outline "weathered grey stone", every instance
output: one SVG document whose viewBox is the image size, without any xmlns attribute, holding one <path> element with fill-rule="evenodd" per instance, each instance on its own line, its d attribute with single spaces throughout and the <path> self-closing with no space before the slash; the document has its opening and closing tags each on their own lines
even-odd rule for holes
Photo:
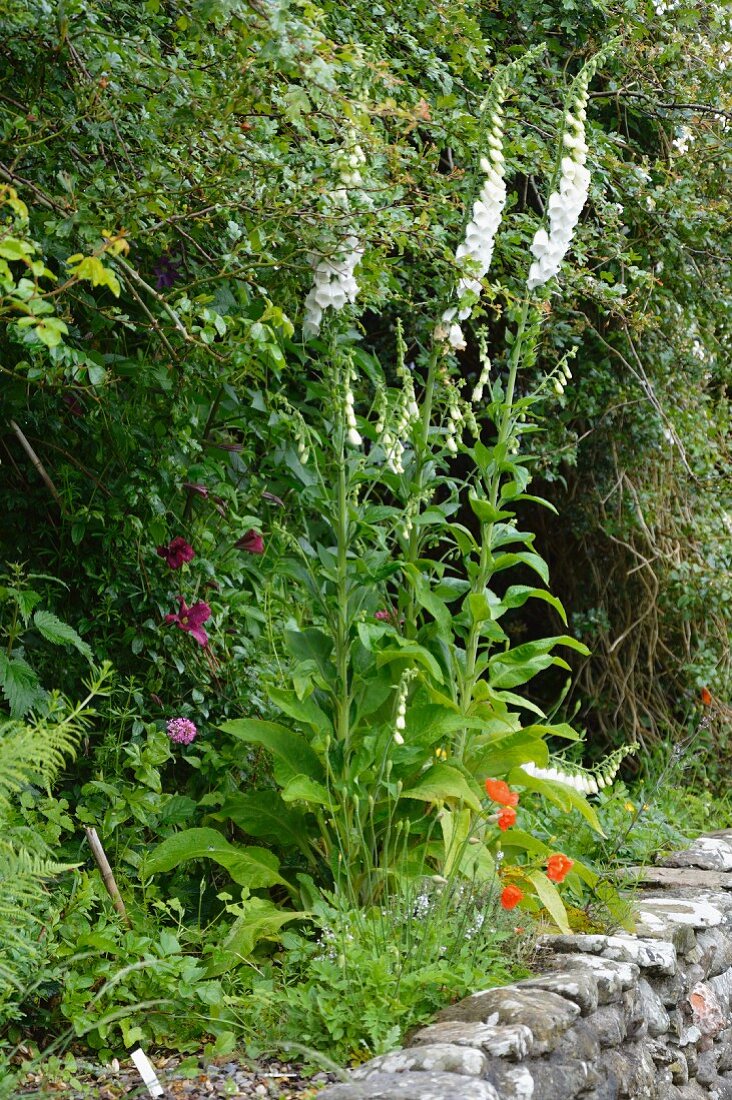
<svg viewBox="0 0 732 1100">
<path fill-rule="evenodd" d="M 644 1005 L 638 986 L 635 985 L 622 993 L 622 1003 L 624 1008 L 626 1025 L 626 1037 L 630 1040 L 637 1040 L 647 1035 L 648 1029 Z"/>
<path fill-rule="evenodd" d="M 344 1082 L 331 1086 L 318 1094 L 318 1100 L 503 1100 L 490 1083 L 449 1073 L 407 1072 L 398 1074 L 375 1074 L 365 1080 Z"/>
<path fill-rule="evenodd" d="M 596 1070 L 585 1061 L 566 1059 L 541 1059 L 525 1062 L 520 1068 L 530 1074 L 533 1085 L 533 1092 L 528 1091 L 528 1077 L 523 1078 L 520 1085 L 524 1092 L 516 1091 L 516 1082 L 509 1079 L 513 1068 L 499 1062 L 490 1066 L 486 1079 L 495 1086 L 502 1100 L 530 1097 L 534 1100 L 571 1100 L 584 1093 L 588 1088 L 600 1083 L 600 1078 Z"/>
<path fill-rule="evenodd" d="M 488 1066 L 488 1060 L 482 1052 L 474 1047 L 443 1043 L 421 1045 L 375 1057 L 351 1072 L 354 1079 L 364 1079 L 378 1072 L 393 1074 L 411 1071 L 435 1071 L 459 1074 L 468 1077 L 483 1077 Z"/>
<path fill-rule="evenodd" d="M 695 898 L 671 897 L 661 897 L 644 895 L 638 905 L 638 916 L 637 931 L 641 936 L 646 934 L 641 925 L 649 929 L 647 934 L 652 938 L 658 938 L 658 932 L 664 933 L 668 926 L 676 924 L 697 929 L 702 929 L 720 925 L 724 919 L 724 912 L 719 904 L 715 904 L 706 896 L 701 895 Z"/>
<path fill-rule="evenodd" d="M 694 1025 L 685 1028 L 678 1040 L 679 1047 L 695 1047 L 702 1037 L 702 1033 L 698 1026 Z M 685 1052 L 688 1058 L 690 1053 Z"/>
<path fill-rule="evenodd" d="M 446 1043 L 477 1048 L 494 1057 L 503 1057 L 509 1060 L 521 1060 L 532 1052 L 534 1044 L 532 1031 L 524 1024 L 495 1025 L 462 1021 L 444 1021 L 427 1026 L 414 1034 L 411 1038 L 411 1045 Z"/>
<path fill-rule="evenodd" d="M 696 1073 L 696 1080 L 702 1084 L 709 1085 L 718 1076 L 718 1070 L 719 1052 L 713 1047 L 705 1051 L 701 1051 L 698 1055 Z"/>
<path fill-rule="evenodd" d="M 720 1003 L 727 1012 L 730 1007 L 732 995 L 732 968 L 729 969 L 718 975 L 710 979 L 708 984 L 712 987 Z"/>
<path fill-rule="evenodd" d="M 641 969 L 647 969 L 656 973 L 672 975 L 676 972 L 677 963 L 676 952 L 672 943 L 655 940 L 645 940 L 629 935 L 590 935 L 578 934 L 574 935 L 541 936 L 539 942 L 541 946 L 558 952 L 571 953 L 586 953 L 615 961 L 636 963 Z"/>
<path fill-rule="evenodd" d="M 732 1100 L 732 1075 L 726 1073 L 717 1077 L 710 1083 L 708 1096 L 714 1100 Z"/>
<path fill-rule="evenodd" d="M 596 1012 L 587 1018 L 587 1023 L 594 1029 L 601 1047 L 616 1046 L 620 1044 L 626 1036 L 626 1020 L 624 1007 L 619 1004 L 599 1006 Z"/>
<path fill-rule="evenodd" d="M 590 1091 L 582 1094 L 582 1100 L 619 1100 L 619 1092 L 617 1079 L 612 1075 L 606 1077 L 601 1083 Z"/>
<path fill-rule="evenodd" d="M 671 1058 L 669 1066 L 672 1073 L 673 1084 L 683 1085 L 687 1083 L 689 1079 L 689 1069 L 687 1060 L 685 1055 L 682 1051 L 675 1047 L 668 1047 Z"/>
<path fill-rule="evenodd" d="M 533 1063 L 518 1065 L 505 1064 L 497 1065 L 489 1070 L 489 1082 L 495 1086 L 502 1100 L 541 1100 L 541 1096 L 537 1091 L 535 1079 L 531 1067 Z"/>
<path fill-rule="evenodd" d="M 623 880 L 669 889 L 682 889 L 695 888 L 705 890 L 732 890 L 732 873 L 712 870 L 703 870 L 695 868 L 679 868 L 667 866 L 647 866 L 645 867 L 629 867 L 623 870 Z"/>
<path fill-rule="evenodd" d="M 705 977 L 713 977 L 719 975 L 732 966 L 732 936 L 719 927 L 704 930 L 700 930 L 697 934 L 697 944 L 701 953 L 700 958 L 695 960 L 703 968 Z"/>
<path fill-rule="evenodd" d="M 619 999 L 623 990 L 631 987 L 638 978 L 639 970 L 636 964 L 603 959 L 589 954 L 568 954 L 550 958 L 549 963 L 554 971 L 580 970 L 591 971 L 597 979 L 598 987 L 598 1004 L 611 1003 Z"/>
<path fill-rule="evenodd" d="M 679 1087 L 675 1087 L 669 1093 L 669 1100 L 710 1100 L 709 1092 L 696 1082 L 691 1081 L 687 1084 Z"/>
<path fill-rule="evenodd" d="M 637 988 L 641 1003 L 641 1009 L 647 1025 L 648 1032 L 653 1038 L 665 1034 L 669 1031 L 670 1023 L 668 1014 L 660 998 L 645 979 L 640 977 Z"/>
<path fill-rule="evenodd" d="M 515 983 L 515 988 L 524 989 L 536 988 L 555 993 L 562 996 L 575 1003 L 584 1015 L 594 1012 L 598 1005 L 598 984 L 596 976 L 590 971 L 583 972 L 576 970 L 565 973 L 559 972 L 540 976 Z"/>
<path fill-rule="evenodd" d="M 582 1017 L 564 1033 L 556 1045 L 551 1058 L 555 1062 L 565 1058 L 582 1061 L 593 1065 L 600 1057 L 601 1049 L 597 1033 L 591 1022 L 592 1017 Z"/>
<path fill-rule="evenodd" d="M 663 977 L 654 981 L 654 988 L 667 1009 L 674 1009 L 684 1001 L 689 987 L 689 982 L 686 968 L 678 968 L 676 975 Z"/>
<path fill-rule="evenodd" d="M 551 1050 L 560 1036 L 581 1013 L 577 1005 L 556 994 L 539 989 L 522 990 L 509 986 L 480 992 L 442 1011 L 437 1018 L 442 1021 L 451 1020 L 497 1024 L 523 1023 L 530 1029 L 534 1040 L 534 1053 L 541 1054 Z"/>
<path fill-rule="evenodd" d="M 655 1097 L 654 1083 L 656 1078 L 655 1066 L 648 1050 L 642 1042 L 635 1044 L 628 1044 L 622 1048 L 606 1050 L 603 1054 L 603 1067 L 606 1072 L 613 1075 L 617 1080 L 619 1097 L 637 1099 Z"/>
<path fill-rule="evenodd" d="M 718 1073 L 723 1074 L 732 1070 L 732 1028 L 726 1028 L 716 1039 L 720 1049 L 720 1055 L 718 1069 Z"/>
<path fill-rule="evenodd" d="M 705 870 L 726 872 L 732 870 L 732 845 L 722 837 L 709 837 L 699 837 L 687 850 L 673 853 L 660 861 L 662 866 L 677 868 L 700 868 Z"/>
</svg>

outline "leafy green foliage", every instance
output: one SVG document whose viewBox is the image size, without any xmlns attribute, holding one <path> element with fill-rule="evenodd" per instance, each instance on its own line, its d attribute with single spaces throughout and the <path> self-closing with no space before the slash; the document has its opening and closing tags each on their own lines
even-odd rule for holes
<svg viewBox="0 0 732 1100">
<path fill-rule="evenodd" d="M 19 738 L 21 715 L 44 716 L 52 685 L 74 698 L 90 657 L 112 660 L 120 678 L 56 799 L 24 772 L 7 813 L 36 848 L 26 858 L 78 864 L 81 823 L 99 828 L 132 916 L 132 931 L 119 928 L 93 872 L 56 883 L 37 1002 L 23 1004 L 55 1036 L 61 1015 L 103 1055 L 139 1040 L 193 1044 L 204 1028 L 228 1043 L 236 1003 L 277 1013 L 284 980 L 301 966 L 288 1025 L 295 1033 L 307 1007 L 315 1044 L 349 1057 L 360 1048 L 347 1018 L 363 1020 L 373 1050 L 386 1018 L 416 1019 L 475 980 L 472 964 L 457 958 L 454 985 L 439 961 L 400 985 L 399 1003 L 383 1000 L 395 938 L 378 938 L 357 908 L 336 919 L 363 947 L 363 985 L 287 926 L 318 903 L 311 882 L 341 885 L 350 866 L 352 900 L 390 898 L 429 871 L 484 884 L 495 882 L 494 848 L 501 842 L 531 908 L 565 919 L 541 869 L 558 843 L 577 858 L 566 887 L 572 923 L 592 898 L 623 814 L 601 794 L 600 812 L 566 782 L 529 777 L 522 764 L 548 770 L 569 738 L 570 775 L 604 775 L 579 766 L 578 718 L 590 725 L 589 753 L 694 727 L 699 688 L 709 683 L 715 703 L 695 775 L 701 788 L 725 780 L 729 594 L 727 475 L 729 286 L 729 23 L 712 0 L 658 14 L 649 0 L 588 3 L 515 0 L 497 7 L 409 0 L 375 15 L 367 3 L 245 4 L 235 0 L 65 3 L 63 8 L 0 1 L 0 446 L 4 484 L 3 560 L 27 563 L 0 588 L 2 698 Z M 624 41 L 597 69 L 587 113 L 591 190 L 560 285 L 522 315 L 521 290 L 561 136 L 564 94 L 585 61 L 619 31 Z M 434 330 L 460 276 L 454 256 L 489 142 L 487 90 L 512 62 L 503 108 L 508 193 L 503 228 L 459 357 L 431 361 Z M 301 323 L 315 259 L 335 257 L 353 233 L 360 244 L 358 309 L 304 344 Z M 381 413 L 395 421 L 410 377 L 424 415 L 409 439 L 403 472 L 388 470 L 376 428 Z M 519 827 L 500 834 L 481 785 L 485 776 L 504 776 L 521 791 Z M 456 418 L 491 349 L 486 399 L 473 408 L 479 438 L 448 446 Z M 340 445 L 347 375 L 363 450 Z M 207 608 L 205 647 L 181 623 L 180 600 Z M 196 722 L 197 739 L 184 747 L 165 736 L 172 716 Z M 195 554 L 174 567 L 164 550 L 181 538 Z M 266 975 L 253 992 L 244 962 Z M 553 390 L 568 361 L 575 379 Z"/>
</svg>

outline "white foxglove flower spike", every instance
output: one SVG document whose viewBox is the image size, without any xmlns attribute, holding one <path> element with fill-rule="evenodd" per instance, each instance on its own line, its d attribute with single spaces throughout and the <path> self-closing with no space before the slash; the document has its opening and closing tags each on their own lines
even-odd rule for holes
<svg viewBox="0 0 732 1100">
<path fill-rule="evenodd" d="M 329 308 L 339 311 L 348 303 L 354 303 L 359 290 L 358 285 L 354 276 L 354 271 L 363 254 L 363 249 L 355 236 L 349 236 L 344 243 L 344 249 L 336 258 L 309 256 L 314 270 L 314 283 L 304 302 L 305 315 L 302 328 L 303 340 L 318 335 L 324 312 Z"/>
<path fill-rule="evenodd" d="M 589 193 L 590 173 L 586 167 L 587 149 L 585 138 L 585 123 L 589 84 L 601 62 L 616 45 L 615 39 L 604 48 L 583 67 L 570 90 L 565 110 L 557 189 L 550 194 L 546 209 L 548 228 L 543 226 L 536 232 L 530 249 L 534 259 L 528 275 L 527 290 L 532 291 L 545 284 L 560 271 L 562 263 L 570 247 L 575 229 Z"/>
<path fill-rule="evenodd" d="M 455 253 L 456 262 L 462 273 L 457 288 L 458 305 L 445 310 L 434 337 L 457 351 L 466 348 L 465 339 L 459 322 L 470 316 L 474 300 L 480 296 L 483 280 L 490 267 L 496 238 L 507 196 L 503 147 L 504 134 L 502 105 L 514 79 L 544 48 L 540 45 L 530 50 L 523 56 L 498 71 L 484 106 L 487 112 L 486 151 L 479 161 L 484 178 L 479 194 L 473 205 L 472 216 L 466 228 L 464 238 Z"/>
</svg>

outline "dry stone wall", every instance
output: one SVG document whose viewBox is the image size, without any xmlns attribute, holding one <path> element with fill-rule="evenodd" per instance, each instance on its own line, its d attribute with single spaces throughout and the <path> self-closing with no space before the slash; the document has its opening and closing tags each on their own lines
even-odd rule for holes
<svg viewBox="0 0 732 1100">
<path fill-rule="evenodd" d="M 688 850 L 674 854 L 660 866 L 643 870 L 644 885 L 635 897 L 636 934 L 545 936 L 541 942 L 540 976 L 505 987 L 478 992 L 443 1011 L 436 1022 L 416 1033 L 406 1049 L 374 1058 L 350 1074 L 349 1080 L 321 1091 L 319 1100 L 604 1100 L 732 1100 L 732 830 L 699 838 Z"/>
</svg>

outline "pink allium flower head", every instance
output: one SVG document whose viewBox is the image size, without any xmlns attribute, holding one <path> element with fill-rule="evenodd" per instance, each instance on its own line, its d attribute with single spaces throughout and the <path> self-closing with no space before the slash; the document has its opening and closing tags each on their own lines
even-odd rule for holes
<svg viewBox="0 0 732 1100">
<path fill-rule="evenodd" d="M 264 553 L 265 546 L 263 536 L 255 531 L 254 529 L 250 529 L 234 544 L 237 548 L 251 553 L 260 555 Z"/>
<path fill-rule="evenodd" d="M 170 719 L 167 723 L 166 730 L 169 737 L 173 742 L 186 745 L 190 744 L 197 736 L 197 727 L 191 720 L 181 717 Z"/>
<path fill-rule="evenodd" d="M 183 564 L 191 561 L 195 557 L 195 552 L 191 545 L 181 536 L 177 536 L 171 540 L 168 545 L 158 546 L 156 552 L 162 558 L 164 558 L 168 566 L 172 569 L 179 569 Z"/>
<path fill-rule="evenodd" d="M 201 646 L 208 645 L 208 636 L 202 624 L 211 617 L 211 609 L 207 603 L 199 601 L 189 607 L 182 596 L 178 596 L 179 608 L 178 613 L 170 613 L 165 616 L 166 623 L 175 623 L 182 630 L 191 634 Z"/>
</svg>

